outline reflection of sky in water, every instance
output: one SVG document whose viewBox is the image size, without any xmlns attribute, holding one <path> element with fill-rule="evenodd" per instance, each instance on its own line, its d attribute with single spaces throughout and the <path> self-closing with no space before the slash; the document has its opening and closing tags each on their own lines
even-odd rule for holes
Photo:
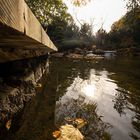
<svg viewBox="0 0 140 140">
<path fill-rule="evenodd" d="M 78 76 L 76 77 L 70 87 L 68 87 L 65 95 L 61 97 L 61 98 L 57 103 L 63 105 L 70 101 L 71 99 L 78 100 L 81 98 L 78 97 L 84 97 L 82 98 L 82 103 L 86 103 L 91 104 L 96 102 L 98 106 L 98 114 L 104 116 L 102 119 L 106 122 L 109 122 L 113 127 L 110 131 L 112 134 L 113 132 L 113 139 L 118 140 L 130 140 L 129 133 L 132 132 L 136 134 L 137 135 L 139 135 L 133 128 L 131 124 L 132 118 L 134 115 L 134 113 L 125 107 L 124 106 L 123 111 L 126 113 L 122 114 L 118 113 L 114 107 L 115 103 L 113 102 L 118 92 L 116 89 L 118 89 L 118 87 L 116 83 L 107 76 L 111 73 L 108 73 L 108 72 L 104 70 L 104 71 L 97 72 L 93 69 L 91 69 L 90 72 L 89 78 L 85 80 L 84 80 Z M 127 106 L 131 107 L 132 109 L 132 105 L 131 104 L 127 102 Z M 62 107 L 60 106 L 59 106 L 60 108 Z"/>
<path fill-rule="evenodd" d="M 70 87 L 67 88 L 67 91 L 65 95 L 61 98 L 61 102 L 65 102 L 66 100 L 71 98 L 76 99 L 78 99 L 80 95 L 81 96 L 85 98 L 84 102 L 87 103 L 87 102 L 91 103 L 102 99 L 103 97 L 104 99 L 104 93 L 111 97 L 111 96 L 113 97 L 115 95 L 117 86 L 112 80 L 108 79 L 107 74 L 108 74 L 107 71 L 103 71 L 97 74 L 96 73 L 94 69 L 93 68 L 90 72 L 90 74 L 89 79 L 85 80 L 81 79 L 79 76 L 75 78 L 73 82 Z"/>
</svg>

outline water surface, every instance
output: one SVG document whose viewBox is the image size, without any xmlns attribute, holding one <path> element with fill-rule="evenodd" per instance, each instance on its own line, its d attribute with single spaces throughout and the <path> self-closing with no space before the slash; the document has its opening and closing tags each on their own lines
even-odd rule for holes
<svg viewBox="0 0 140 140">
<path fill-rule="evenodd" d="M 56 66 L 58 65 L 56 72 L 57 72 L 57 89 L 58 87 L 56 106 L 57 111 L 56 118 L 59 118 L 63 113 L 69 115 L 65 110 L 71 110 L 70 103 L 72 99 L 76 100 L 80 100 L 84 103 L 90 104 L 97 103 L 97 114 L 103 116 L 102 120 L 112 125 L 108 132 L 112 135 L 112 139 L 117 140 L 123 139 L 124 140 L 140 139 L 140 63 L 137 59 L 127 58 L 117 58 L 115 59 L 111 59 L 99 61 L 90 61 L 68 60 L 57 60 L 57 59 L 52 62 Z M 64 108 L 65 103 L 68 106 L 67 109 Z M 70 112 L 74 115 L 73 111 Z"/>
<path fill-rule="evenodd" d="M 88 119 L 94 119 L 94 115 L 92 111 L 97 104 L 97 113 L 101 118 L 105 122 L 110 124 L 112 126 L 107 130 L 111 135 L 112 140 L 135 140 L 140 139 L 140 63 L 138 59 L 132 58 L 119 58 L 109 59 L 98 61 L 88 61 L 63 59 L 54 59 L 54 58 L 50 60 L 50 72 L 42 82 L 44 85 L 40 90 L 38 95 L 31 100 L 26 106 L 21 119 L 20 126 L 18 130 L 14 136 L 16 140 L 17 139 L 27 140 L 30 139 L 39 140 L 43 140 L 47 138 L 47 140 L 52 140 L 52 132 L 58 128 L 63 124 L 65 118 L 79 118 L 84 115 Z M 96 124 L 92 124 L 87 128 L 89 129 L 96 126 Z M 87 106 L 83 108 L 83 104 Z"/>
</svg>

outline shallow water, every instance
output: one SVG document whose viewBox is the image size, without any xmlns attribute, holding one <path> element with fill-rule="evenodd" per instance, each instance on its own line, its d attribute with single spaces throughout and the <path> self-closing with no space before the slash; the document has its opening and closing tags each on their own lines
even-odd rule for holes
<svg viewBox="0 0 140 140">
<path fill-rule="evenodd" d="M 98 61 L 86 61 L 62 59 L 54 59 L 54 58 L 50 60 L 50 71 L 49 75 L 45 76 L 46 78 L 42 79 L 42 83 L 45 85 L 40 90 L 38 95 L 31 100 L 26 106 L 22 117 L 18 131 L 14 134 L 13 139 L 19 139 L 26 140 L 30 139 L 39 140 L 43 140 L 47 138 L 47 140 L 52 140 L 52 132 L 58 128 L 64 123 L 64 119 L 69 118 L 78 118 L 82 116 L 88 119 L 92 119 L 95 115 L 91 113 L 94 106 L 91 105 L 97 104 L 97 113 L 101 118 L 105 122 L 110 124 L 112 126 L 107 130 L 111 135 L 112 140 L 135 140 L 140 139 L 140 63 L 139 58 L 115 58 Z M 83 104 L 89 105 L 90 107 L 88 111 L 84 112 L 82 110 Z M 89 127 L 88 128 L 92 127 L 92 125 Z"/>
<path fill-rule="evenodd" d="M 65 114 L 65 110 L 63 106 L 65 104 L 67 104 L 68 100 L 72 99 L 77 100 L 82 97 L 82 103 L 86 103 L 90 104 L 97 103 L 97 114 L 103 116 L 102 121 L 109 123 L 112 127 L 108 130 L 114 140 L 125 140 L 140 139 L 140 64 L 139 60 L 130 58 L 116 58 L 106 60 L 89 62 L 74 60 L 72 62 L 68 60 L 53 60 L 54 66 L 58 65 L 57 71 L 58 83 L 57 104 L 59 104 L 59 110 L 56 114 L 56 117 Z M 68 109 L 71 110 L 70 104 Z M 74 113 L 71 111 L 73 115 Z M 59 111 L 59 115 L 58 114 Z"/>
</svg>

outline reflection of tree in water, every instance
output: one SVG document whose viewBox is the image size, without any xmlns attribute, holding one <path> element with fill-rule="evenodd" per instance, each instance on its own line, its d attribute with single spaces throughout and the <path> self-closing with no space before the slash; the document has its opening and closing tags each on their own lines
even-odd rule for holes
<svg viewBox="0 0 140 140">
<path fill-rule="evenodd" d="M 85 98 L 81 96 L 78 96 L 80 97 L 76 100 L 74 99 L 70 99 L 70 98 L 63 102 L 63 100 L 58 101 L 56 105 L 56 125 L 59 127 L 67 123 L 67 118 L 70 119 L 82 118 L 83 120 L 87 121 L 87 123 L 81 130 L 82 134 L 87 138 L 85 139 L 99 140 L 99 139 L 104 137 L 105 133 L 107 138 L 108 137 L 109 137 L 105 131 L 108 127 L 109 125 L 106 124 L 101 121 L 101 117 L 99 117 L 96 113 L 96 104 L 88 104 L 84 103 Z"/>
<path fill-rule="evenodd" d="M 80 62 L 76 60 L 71 61 L 67 61 L 61 60 L 63 61 L 53 61 L 55 62 L 51 64 L 51 67 L 52 71 L 55 71 L 53 76 L 56 77 L 57 83 L 57 95 L 60 96 L 55 98 L 57 99 L 62 96 L 63 96 L 66 91 L 67 87 L 69 87 L 73 82 L 74 78 L 78 76 L 82 78 L 83 79 L 87 79 L 89 76 L 90 67 L 86 67 L 89 65 L 87 62 L 80 61 Z M 56 65 L 57 66 L 60 66 L 58 67 L 57 68 L 56 70 Z"/>
<path fill-rule="evenodd" d="M 136 113 L 135 117 L 133 118 L 132 119 L 132 123 L 136 130 L 140 132 L 140 113 Z"/>
<path fill-rule="evenodd" d="M 115 89 L 118 91 L 115 96 L 115 99 L 113 100 L 114 104 L 114 109 L 116 109 L 116 110 L 120 115 L 120 116 L 125 114 L 125 110 L 128 105 L 127 96 L 127 91 L 123 90 L 125 89 L 117 88 L 119 89 Z"/>
<path fill-rule="evenodd" d="M 125 90 L 125 89 L 119 87 L 118 89 L 115 89 L 119 92 L 114 96 L 117 97 L 113 100 L 114 104 L 114 109 L 115 107 L 116 111 L 121 115 L 119 116 L 127 114 L 125 113 L 125 109 L 128 109 L 132 111 L 133 112 L 135 112 L 135 116 L 133 117 L 132 118 L 132 124 L 135 130 L 139 132 L 140 132 L 140 107 L 138 104 L 137 106 L 136 97 L 133 97 L 134 96 L 133 93 L 130 92 Z M 140 138 L 140 137 L 139 137 L 135 134 L 131 132 L 129 135 L 131 135 L 129 136 L 135 140 L 139 140 Z M 132 104 L 132 105 L 130 104 L 131 102 Z M 134 100 L 132 99 L 134 98 Z"/>
<path fill-rule="evenodd" d="M 123 58 L 120 57 L 115 60 L 106 60 L 95 63 L 92 61 L 88 62 L 84 62 L 77 60 L 71 60 L 61 59 L 61 61 L 59 61 L 55 60 L 53 64 L 53 68 L 52 70 L 56 72 L 57 71 L 59 77 L 58 82 L 60 88 L 59 89 L 57 93 L 57 99 L 58 99 L 63 96 L 66 92 L 68 87 L 73 83 L 74 78 L 78 76 L 83 79 L 87 79 L 89 75 L 89 70 L 93 68 L 97 71 L 102 71 L 104 67 L 109 73 L 115 73 L 111 75 L 110 74 L 109 78 L 114 80 L 117 82 L 118 90 L 117 88 L 118 94 L 117 92 L 116 97 L 114 100 L 114 108 L 122 117 L 125 113 L 127 114 L 125 115 L 130 115 L 132 120 L 132 124 L 135 130 L 139 131 L 140 125 L 140 121 L 139 123 L 140 117 L 140 96 L 139 76 L 140 78 L 139 69 L 139 63 L 140 65 L 138 58 L 136 61 L 135 59 Z M 137 137 L 133 134 L 130 134 L 134 140 Z M 132 111 L 132 115 L 133 114 L 135 113 L 134 117 L 128 112 L 128 114 L 127 113 L 127 111 Z M 64 113 L 61 113 L 62 117 L 66 117 L 62 115 Z M 60 104 L 60 108 L 62 104 L 63 103 Z M 127 92 L 126 90 L 122 89 L 127 89 Z M 56 77 L 55 74 L 54 77 Z"/>
<path fill-rule="evenodd" d="M 140 108 L 137 108 L 136 106 L 135 110 L 136 108 L 135 112 L 136 112 L 134 117 L 132 117 L 132 124 L 136 131 L 137 130 L 140 134 Z M 136 136 L 134 133 L 130 133 L 130 136 L 135 140 L 140 140 L 140 137 Z"/>
</svg>

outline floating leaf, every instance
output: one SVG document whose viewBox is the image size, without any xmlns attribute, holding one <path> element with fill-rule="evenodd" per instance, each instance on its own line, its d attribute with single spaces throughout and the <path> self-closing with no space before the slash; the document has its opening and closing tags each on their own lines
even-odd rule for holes
<svg viewBox="0 0 140 140">
<path fill-rule="evenodd" d="M 76 123 L 78 129 L 82 128 L 85 124 L 86 124 L 88 123 L 84 120 L 80 118 L 76 119 L 75 119 L 74 123 Z"/>
<path fill-rule="evenodd" d="M 5 126 L 8 131 L 10 129 L 12 120 L 9 120 L 7 121 Z"/>
<path fill-rule="evenodd" d="M 53 133 L 53 137 L 58 138 L 60 137 L 61 133 L 60 131 L 54 131 Z"/>
<path fill-rule="evenodd" d="M 84 138 L 84 137 L 78 129 L 71 125 L 66 124 L 66 125 L 60 127 L 61 136 L 56 140 L 83 140 Z"/>
<path fill-rule="evenodd" d="M 79 118 L 74 120 L 76 121 L 75 122 L 78 124 L 83 123 L 85 121 L 83 119 Z"/>
</svg>

